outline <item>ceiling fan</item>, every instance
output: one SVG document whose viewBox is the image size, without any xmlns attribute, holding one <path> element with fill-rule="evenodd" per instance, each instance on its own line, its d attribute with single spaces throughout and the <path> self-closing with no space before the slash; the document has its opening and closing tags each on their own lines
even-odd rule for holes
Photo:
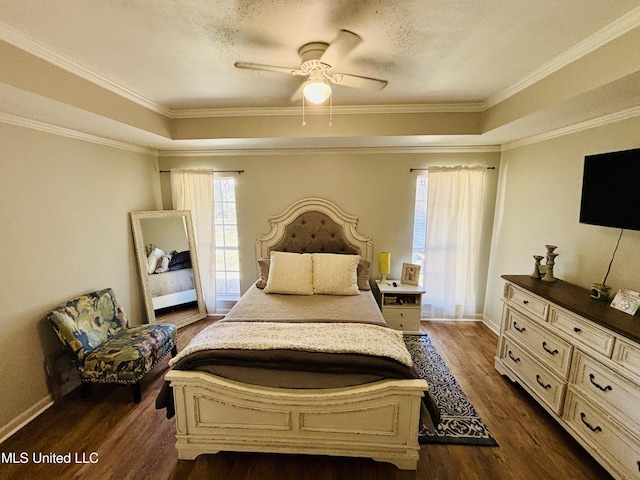
<svg viewBox="0 0 640 480">
<path fill-rule="evenodd" d="M 292 100 L 300 99 L 302 95 L 309 101 L 316 104 L 324 103 L 332 94 L 331 83 L 348 87 L 372 91 L 381 90 L 387 85 L 387 81 L 373 78 L 341 73 L 330 73 L 340 61 L 356 47 L 363 40 L 360 36 L 348 30 L 341 30 L 335 40 L 329 44 L 322 42 L 313 42 L 303 45 L 299 50 L 301 64 L 299 68 L 293 68 L 260 64 L 247 62 L 235 62 L 235 68 L 268 71 L 308 77 L 293 95 Z"/>
</svg>

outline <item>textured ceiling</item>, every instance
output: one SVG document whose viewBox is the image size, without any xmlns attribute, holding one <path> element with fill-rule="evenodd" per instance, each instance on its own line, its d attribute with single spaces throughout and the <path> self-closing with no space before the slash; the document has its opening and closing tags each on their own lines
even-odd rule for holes
<svg viewBox="0 0 640 480">
<path fill-rule="evenodd" d="M 302 78 L 283 74 L 235 69 L 234 62 L 243 61 L 299 67 L 298 48 L 312 41 L 332 42 L 341 28 L 358 33 L 363 40 L 334 71 L 385 79 L 390 83 L 383 91 L 370 93 L 344 87 L 334 87 L 333 105 L 486 104 L 620 17 L 640 6 L 639 0 L 393 0 L 321 1 L 297 0 L 63 0 L 0 0 L 0 27 L 5 36 L 21 37 L 123 90 L 169 111 L 222 108 L 294 107 L 299 105 L 289 100 Z"/>
</svg>

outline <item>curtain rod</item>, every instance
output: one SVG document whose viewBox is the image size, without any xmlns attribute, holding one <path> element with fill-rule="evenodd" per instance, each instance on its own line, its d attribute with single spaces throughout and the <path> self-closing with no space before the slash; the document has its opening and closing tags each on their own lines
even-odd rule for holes
<svg viewBox="0 0 640 480">
<path fill-rule="evenodd" d="M 493 166 L 471 166 L 456 165 L 452 166 L 435 166 L 420 168 L 410 168 L 410 172 L 418 171 L 422 171 L 427 170 L 434 169 L 483 169 L 492 170 L 496 168 Z"/>
<path fill-rule="evenodd" d="M 216 170 L 194 169 L 181 169 L 184 171 L 197 171 L 219 173 L 236 173 L 240 174 L 244 173 L 244 170 Z M 159 173 L 169 173 L 172 171 L 170 170 L 160 170 Z M 180 171 L 180 169 L 177 170 Z"/>
</svg>

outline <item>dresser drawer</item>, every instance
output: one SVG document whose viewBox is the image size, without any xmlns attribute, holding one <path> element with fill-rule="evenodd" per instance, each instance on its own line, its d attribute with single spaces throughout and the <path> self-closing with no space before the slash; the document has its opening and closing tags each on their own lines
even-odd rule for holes
<svg viewBox="0 0 640 480">
<path fill-rule="evenodd" d="M 615 337 L 610 332 L 595 325 L 581 318 L 555 306 L 552 306 L 549 315 L 549 321 L 552 327 L 570 338 L 576 343 L 592 349 L 597 352 L 611 358 Z"/>
<path fill-rule="evenodd" d="M 542 320 L 546 320 L 549 308 L 549 303 L 542 299 L 508 283 L 505 286 L 504 295 L 507 301 L 514 306 L 531 314 Z"/>
<path fill-rule="evenodd" d="M 571 359 L 571 354 L 573 349 L 572 345 L 558 337 L 539 325 L 534 321 L 528 319 L 518 312 L 507 307 L 506 316 L 507 321 L 505 330 L 509 336 L 526 348 L 539 360 L 564 379 L 568 376 Z"/>
<path fill-rule="evenodd" d="M 640 445 L 637 435 L 628 432 L 616 424 L 606 415 L 579 394 L 569 388 L 563 415 L 563 419 L 575 433 L 588 447 L 592 454 L 611 469 L 620 473 L 614 477 L 634 479 L 640 479 Z"/>
<path fill-rule="evenodd" d="M 640 375 L 640 348 L 637 344 L 633 344 L 625 340 L 618 338 L 615 343 L 612 358 L 616 363 L 631 374 L 636 375 Z"/>
<path fill-rule="evenodd" d="M 531 391 L 553 410 L 555 413 L 560 414 L 562 407 L 564 394 L 567 384 L 538 362 L 513 341 L 506 336 L 501 355 L 502 362 L 519 377 L 527 388 Z"/>
<path fill-rule="evenodd" d="M 606 412 L 619 412 L 616 416 L 623 424 L 634 423 L 640 429 L 640 388 L 636 385 L 580 351 L 576 351 L 575 362 L 570 381 L 572 385 L 603 408 Z"/>
<path fill-rule="evenodd" d="M 386 322 L 390 326 L 395 329 L 415 333 L 420 331 L 420 308 L 410 307 L 383 307 L 382 312 Z"/>
</svg>

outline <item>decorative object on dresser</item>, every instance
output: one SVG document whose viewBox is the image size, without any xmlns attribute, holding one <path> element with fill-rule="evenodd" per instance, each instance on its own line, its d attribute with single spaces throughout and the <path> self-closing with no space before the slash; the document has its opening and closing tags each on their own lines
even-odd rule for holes
<svg viewBox="0 0 640 480">
<path fill-rule="evenodd" d="M 381 296 L 381 307 L 382 313 L 387 324 L 393 328 L 408 333 L 416 334 L 420 333 L 420 318 L 421 312 L 422 296 L 425 292 L 423 288 L 419 286 L 400 284 L 394 282 L 390 285 L 377 281 L 378 286 Z"/>
<path fill-rule="evenodd" d="M 546 251 L 546 261 L 545 265 L 540 264 L 544 257 L 540 255 L 532 255 L 535 261 L 534 270 L 530 276 L 534 278 L 541 279 L 547 282 L 555 282 L 555 279 L 553 270 L 555 263 L 555 259 L 559 254 L 553 252 L 558 247 L 554 245 L 545 245 Z"/>
<path fill-rule="evenodd" d="M 391 283 L 386 278 L 390 271 L 390 252 L 380 252 L 378 255 L 378 267 L 379 271 L 382 276 L 380 283 L 388 285 Z"/>
<path fill-rule="evenodd" d="M 634 316 L 640 305 L 640 293 L 631 290 L 625 289 L 619 289 L 611 304 L 612 307 L 617 309 L 632 316 Z"/>
<path fill-rule="evenodd" d="M 505 280 L 502 321 L 495 364 L 496 370 L 524 388 L 596 459 L 616 478 L 640 478 L 640 400 L 640 322 L 629 321 L 628 315 L 590 297 L 588 290 L 560 280 L 553 283 L 547 283 L 526 275 L 502 275 Z"/>
</svg>

